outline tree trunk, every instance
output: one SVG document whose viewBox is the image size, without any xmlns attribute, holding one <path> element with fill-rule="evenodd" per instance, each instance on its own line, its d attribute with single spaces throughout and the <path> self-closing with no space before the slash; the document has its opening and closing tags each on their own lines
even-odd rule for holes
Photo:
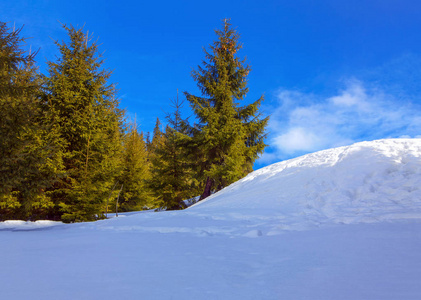
<svg viewBox="0 0 421 300">
<path fill-rule="evenodd" d="M 206 182 L 204 191 L 199 200 L 199 201 L 204 199 L 211 195 L 211 191 L 213 184 L 213 180 L 208 177 L 207 176 L 207 180 Z"/>
<path fill-rule="evenodd" d="M 116 217 L 118 217 L 118 207 L 119 197 L 121 192 L 123 188 L 123 183 L 121 187 L 121 188 L 118 194 L 116 201 Z"/>
<path fill-rule="evenodd" d="M 107 197 L 106 210 L 106 217 L 107 219 L 108 210 L 109 200 L 112 194 L 112 193 L 114 190 L 118 182 L 116 182 L 110 193 L 108 199 Z"/>
</svg>

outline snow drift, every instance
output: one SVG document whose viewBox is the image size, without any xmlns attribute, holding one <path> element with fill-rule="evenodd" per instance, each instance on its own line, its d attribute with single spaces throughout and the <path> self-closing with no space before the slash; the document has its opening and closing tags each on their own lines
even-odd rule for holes
<svg viewBox="0 0 421 300">
<path fill-rule="evenodd" d="M 293 229 L 297 227 L 334 223 L 356 223 L 398 219 L 421 218 L 421 139 L 390 139 L 357 143 L 353 145 L 326 150 L 310 154 L 294 159 L 274 164 L 256 171 L 239 181 L 190 208 L 191 212 L 200 212 L 215 216 L 227 215 L 235 218 L 238 212 L 240 218 L 279 219 L 278 229 Z"/>
</svg>

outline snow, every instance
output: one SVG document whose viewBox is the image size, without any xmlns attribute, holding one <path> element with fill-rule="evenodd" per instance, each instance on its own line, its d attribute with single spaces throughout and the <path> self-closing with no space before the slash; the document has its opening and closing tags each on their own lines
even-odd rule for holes
<svg viewBox="0 0 421 300">
<path fill-rule="evenodd" d="M 312 227 L 328 223 L 345 223 L 376 222 L 380 220 L 405 219 L 412 218 L 421 219 L 421 144 L 419 139 L 397 139 L 358 143 L 351 146 L 343 147 L 322 151 L 272 165 L 249 174 L 248 176 L 198 204 L 193 210 L 215 215 L 252 219 L 278 220 L 269 224 L 279 223 L 272 230 L 299 229 L 303 227 Z"/>
<path fill-rule="evenodd" d="M 16 231 L 21 230 L 34 230 L 38 229 L 47 228 L 61 224 L 61 222 L 57 222 L 45 220 L 41 220 L 33 222 L 28 221 L 12 220 L 7 220 L 9 221 L 0 222 L 0 230 L 12 230 Z"/>
<path fill-rule="evenodd" d="M 362 143 L 318 152 L 262 168 L 219 192 L 183 211 L 132 213 L 109 219 L 90 223 L 66 224 L 48 221 L 29 222 L 11 221 L 0 223 L 1 255 L 0 286 L 3 299 L 324 299 L 421 299 L 421 139 L 389 139 Z"/>
</svg>

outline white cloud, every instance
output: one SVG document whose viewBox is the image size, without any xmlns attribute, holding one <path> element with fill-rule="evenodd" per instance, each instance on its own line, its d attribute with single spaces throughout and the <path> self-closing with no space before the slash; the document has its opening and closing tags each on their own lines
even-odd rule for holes
<svg viewBox="0 0 421 300">
<path fill-rule="evenodd" d="M 273 140 L 274 142 L 274 146 L 286 153 L 291 154 L 298 150 L 303 151 L 310 151 L 315 148 L 322 144 L 320 137 L 309 131 L 305 128 L 301 127 L 292 127 L 285 133 L 275 137 Z"/>
<path fill-rule="evenodd" d="M 350 107 L 354 106 L 361 110 L 368 110 L 367 103 L 367 95 L 365 90 L 359 82 L 354 80 L 348 84 L 347 89 L 343 91 L 340 95 L 332 97 L 328 99 L 332 104 L 339 106 Z"/>
<path fill-rule="evenodd" d="M 366 88 L 362 82 L 355 80 L 349 80 L 343 89 L 336 95 L 325 97 L 288 90 L 280 90 L 277 96 L 278 105 L 272 112 L 269 124 L 269 137 L 268 142 L 270 146 L 267 153 L 261 158 L 268 162 L 269 157 L 274 162 L 306 153 L 333 147 L 350 144 L 356 141 L 405 136 L 416 137 L 421 131 L 421 112 L 420 107 L 408 102 L 403 103 L 399 98 L 386 93 L 380 89 L 375 87 Z"/>
</svg>

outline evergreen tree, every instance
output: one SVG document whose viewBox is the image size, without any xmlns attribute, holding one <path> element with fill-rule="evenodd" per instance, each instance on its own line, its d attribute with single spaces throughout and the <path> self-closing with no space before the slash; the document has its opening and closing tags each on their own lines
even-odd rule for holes
<svg viewBox="0 0 421 300">
<path fill-rule="evenodd" d="M 157 166 L 159 164 L 160 158 L 159 151 L 163 146 L 165 138 L 164 134 L 161 129 L 161 121 L 157 117 L 154 129 L 152 135 L 152 140 L 150 137 L 149 132 L 147 136 L 146 143 L 148 157 L 148 161 L 150 165 L 150 177 L 147 182 L 150 192 L 154 195 L 155 203 L 158 207 L 163 207 L 164 203 L 162 197 L 160 197 L 158 189 L 156 182 L 158 178 L 155 178 Z"/>
<path fill-rule="evenodd" d="M 188 151 L 188 145 L 192 143 L 189 134 L 189 127 L 187 121 L 182 119 L 180 110 L 182 106 L 178 99 L 174 103 L 174 113 L 167 115 L 168 124 L 162 137 L 156 145 L 152 159 L 152 177 L 150 181 L 150 185 L 155 194 L 162 202 L 162 206 L 168 210 L 181 209 L 186 207 L 183 201 L 195 195 L 195 187 L 197 184 Z M 159 137 L 159 131 L 155 132 Z"/>
<path fill-rule="evenodd" d="M 164 136 L 163 131 L 162 133 L 161 126 L 162 126 L 160 121 L 159 118 L 157 118 L 153 132 L 152 139 L 152 141 L 149 141 L 149 137 L 148 136 L 147 141 L 148 151 L 152 154 L 154 153 L 156 148 L 163 142 Z"/>
<path fill-rule="evenodd" d="M 145 208 L 155 208 L 157 204 L 153 203 L 153 198 L 147 183 L 150 177 L 150 164 L 148 160 L 148 155 L 143 135 L 143 133 L 138 133 L 136 123 L 131 124 L 129 132 L 125 136 L 124 140 L 123 161 L 123 174 L 119 181 L 124 186 L 120 197 L 121 209 L 124 211 L 128 211 L 141 210 Z"/>
<path fill-rule="evenodd" d="M 223 30 L 215 30 L 218 38 L 210 47 L 210 51 L 205 51 L 206 60 L 192 74 L 203 96 L 201 97 L 185 93 L 198 121 L 195 127 L 195 133 L 194 142 L 201 157 L 198 161 L 201 168 L 200 172 L 205 178 L 205 187 L 201 199 L 241 178 L 251 171 L 254 161 L 264 150 L 264 132 L 269 118 L 262 119 L 258 110 L 263 100 L 263 96 L 253 103 L 245 106 L 240 106 L 240 101 L 242 101 L 248 92 L 247 77 L 251 68 L 242 60 L 237 57 L 237 52 L 242 46 L 238 43 L 239 35 L 236 31 L 232 29 L 229 20 L 223 20 Z"/>
<path fill-rule="evenodd" d="M 60 56 L 57 62 L 49 62 L 49 76 L 46 80 L 49 93 L 46 108 L 52 116 L 51 123 L 57 124 L 63 142 L 62 146 L 64 163 L 66 174 L 65 178 L 55 186 L 54 195 L 55 199 L 60 202 L 63 221 L 69 222 L 94 220 L 101 217 L 105 209 L 105 202 L 121 171 L 122 135 L 122 121 L 123 113 L 118 107 L 118 102 L 114 85 L 108 83 L 111 72 L 102 68 L 103 61 L 96 43 L 91 43 L 89 36 L 80 29 L 64 26 L 68 33 L 70 40 L 69 44 L 56 42 L 60 52 Z"/>
<path fill-rule="evenodd" d="M 54 204 L 46 192 L 60 172 L 61 168 L 60 152 L 56 148 L 57 135 L 54 127 L 44 123 L 44 116 L 41 111 L 42 99 L 42 84 L 34 63 L 35 53 L 26 53 L 21 47 L 25 40 L 19 36 L 21 29 L 10 31 L 5 23 L 0 22 L 0 156 L 0 219 L 11 218 L 36 219 L 53 217 Z"/>
</svg>

